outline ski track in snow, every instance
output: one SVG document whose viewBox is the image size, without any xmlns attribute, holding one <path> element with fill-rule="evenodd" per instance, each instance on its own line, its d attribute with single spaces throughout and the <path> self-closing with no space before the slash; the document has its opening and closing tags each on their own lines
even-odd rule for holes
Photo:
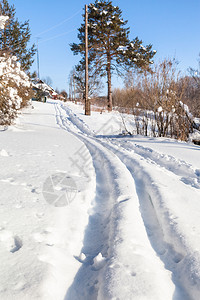
<svg viewBox="0 0 200 300">
<path fill-rule="evenodd" d="M 82 266 L 78 272 L 71 287 L 68 291 L 65 298 L 66 300 L 71 299 L 97 299 L 98 290 L 101 283 L 99 278 L 100 276 L 101 270 L 104 264 L 95 265 L 94 261 L 96 257 L 100 252 L 105 257 L 109 257 L 109 242 L 111 229 L 110 220 L 112 212 L 112 208 L 114 204 L 112 199 L 115 198 L 112 194 L 112 190 L 109 191 L 107 183 L 112 184 L 111 179 L 114 174 L 109 174 L 112 172 L 107 167 L 103 175 L 101 171 L 100 173 L 101 164 L 98 159 L 93 161 L 96 170 L 98 169 L 96 181 L 98 182 L 96 189 L 96 196 L 95 200 L 96 204 L 94 210 L 89 217 L 88 225 L 86 230 L 83 244 L 83 248 L 81 251 L 84 255 L 84 259 L 77 257 L 75 258 L 81 262 L 82 262 Z M 70 128 L 77 129 L 77 127 L 71 124 L 62 114 L 59 109 L 59 106 L 55 105 L 57 122 L 61 128 L 71 131 Z M 85 138 L 83 138 L 76 133 L 73 133 L 84 142 L 94 157 L 97 157 L 97 150 L 98 152 L 98 158 L 107 162 L 103 152 Z M 113 190 L 117 190 L 116 186 Z"/>
<path fill-rule="evenodd" d="M 165 211 L 165 207 L 159 206 L 162 201 L 162 197 L 154 182 L 152 182 L 151 176 L 142 169 L 137 159 L 135 159 L 126 152 L 126 154 L 112 145 L 107 145 L 103 143 L 105 147 L 112 151 L 127 165 L 136 182 L 137 192 L 140 202 L 140 208 L 146 230 L 150 241 L 157 254 L 164 263 L 166 268 L 172 272 L 172 278 L 178 289 L 185 291 L 179 299 L 193 299 L 186 290 L 192 287 L 187 285 L 187 289 L 183 283 L 188 280 L 184 277 L 188 276 L 181 270 L 188 258 L 187 248 L 185 248 L 185 244 L 180 242 L 181 233 L 174 228 L 177 224 L 173 220 L 173 215 L 170 217 L 170 213 Z M 159 213 L 160 209 L 166 216 L 166 219 L 163 221 Z M 194 268 L 191 275 L 191 277 L 195 276 L 198 272 L 198 268 Z M 162 229 L 168 227 L 168 231 L 166 234 Z M 167 221 L 171 219 L 171 224 L 167 225 Z M 167 239 L 168 232 L 170 232 L 170 239 Z M 197 289 L 197 295 L 200 293 Z M 159 209 L 156 209 L 156 205 Z"/>
<path fill-rule="evenodd" d="M 134 144 L 127 141 L 126 145 L 123 144 L 119 142 L 112 140 L 112 144 L 114 144 L 123 148 L 130 152 L 134 151 L 134 152 L 148 160 L 152 163 L 159 166 L 164 168 L 179 176 L 181 181 L 186 184 L 190 185 L 195 188 L 200 189 L 200 170 L 198 169 L 193 169 L 193 167 L 189 164 L 183 161 L 178 160 L 172 156 L 158 153 L 150 148 L 144 147 L 140 145 Z"/>
<path fill-rule="evenodd" d="M 141 280 L 144 280 L 144 284 L 151 284 L 148 280 L 152 281 L 151 289 L 157 285 L 153 278 L 147 280 L 144 274 L 135 272 L 134 257 L 140 249 L 135 240 L 129 240 L 127 254 L 132 255 L 134 259 L 127 265 L 123 265 L 125 258 L 121 257 L 122 264 L 120 267 L 116 257 L 120 257 L 120 244 L 127 241 L 117 241 L 119 235 L 121 210 L 125 209 L 123 205 L 135 201 L 138 197 L 138 210 L 141 214 L 141 222 L 145 230 L 143 234 L 150 242 L 152 249 L 151 258 L 159 257 L 164 266 L 163 279 L 166 285 L 175 284 L 176 288 L 173 296 L 165 295 L 158 295 L 157 299 L 172 299 L 179 300 L 196 299 L 200 297 L 198 288 L 199 282 L 197 265 L 200 261 L 198 255 L 192 255 L 180 237 L 173 218 L 171 224 L 166 225 L 170 217 L 170 212 L 165 212 L 162 206 L 162 198 L 160 192 L 152 182 L 151 176 L 141 167 L 140 160 L 148 164 L 153 164 L 161 170 L 165 169 L 165 176 L 173 176 L 181 183 L 200 189 L 200 171 L 193 169 L 190 165 L 180 161 L 171 156 L 162 155 L 151 149 L 136 144 L 128 143 L 119 151 L 120 142 L 109 139 L 97 139 L 83 121 L 79 119 L 70 109 L 63 105 L 55 104 L 57 122 L 60 127 L 74 134 L 85 143 L 92 156 L 97 178 L 96 199 L 96 205 L 93 213 L 90 217 L 82 251 L 86 257 L 82 262 L 82 266 L 75 278 L 73 284 L 68 291 L 65 300 L 92 299 L 130 299 L 127 295 L 113 294 L 113 290 L 117 291 L 118 279 L 124 276 L 132 287 L 136 299 L 156 299 L 151 297 L 151 292 L 147 295 L 141 295 L 137 290 L 137 284 L 141 286 Z M 104 263 L 95 269 L 93 263 L 94 259 L 100 252 L 105 258 Z M 120 184 L 120 176 L 127 177 L 126 192 Z M 136 228 L 130 228 L 133 232 L 129 238 L 138 237 Z M 134 224 L 133 218 L 136 212 L 132 210 L 132 218 L 130 218 L 130 226 Z M 148 261 L 141 261 L 142 266 L 148 265 Z M 113 188 L 102 190 L 102 186 L 109 186 Z M 165 226 L 169 232 L 163 232 L 163 222 Z M 158 213 L 163 210 L 164 220 Z M 159 278 L 160 282 L 162 290 L 162 278 Z M 124 270 L 123 276 L 118 274 Z M 195 285 L 191 293 L 191 285 Z M 161 204 L 160 210 L 156 208 Z M 136 184 L 136 192 L 133 191 Z M 172 283 L 170 276 L 172 271 Z M 102 174 L 102 163 L 104 172 Z M 171 233 L 172 238 L 168 238 Z M 188 267 L 190 272 L 186 271 Z M 124 194 L 124 197 L 119 196 Z"/>
<path fill-rule="evenodd" d="M 126 146 L 124 142 L 122 143 L 111 138 L 110 139 L 106 138 L 99 138 L 99 140 L 106 140 L 117 146 L 125 149 L 130 152 L 134 151 L 136 153 L 148 160 L 152 163 L 161 167 L 165 168 L 175 174 L 179 176 L 181 181 L 186 184 L 190 185 L 195 188 L 200 189 L 200 169 L 195 169 L 189 164 L 184 161 L 177 160 L 177 159 L 170 155 L 161 154 L 150 148 L 145 147 L 137 144 L 126 141 Z M 73 124 L 76 129 L 77 130 L 82 133 L 90 136 L 94 136 L 94 132 L 90 131 L 87 125 L 74 114 L 71 109 L 63 105 L 62 104 L 62 109 L 66 112 L 68 116 L 68 120 L 70 120 Z"/>
</svg>

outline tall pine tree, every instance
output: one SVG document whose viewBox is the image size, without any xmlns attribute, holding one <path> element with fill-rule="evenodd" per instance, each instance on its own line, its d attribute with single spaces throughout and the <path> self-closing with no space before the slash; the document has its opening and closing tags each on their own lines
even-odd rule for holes
<svg viewBox="0 0 200 300">
<path fill-rule="evenodd" d="M 133 67 L 149 69 L 149 64 L 153 63 L 151 60 L 157 51 L 152 51 L 152 44 L 145 47 L 142 44 L 142 40 L 139 40 L 137 36 L 133 41 L 129 41 L 129 28 L 126 28 L 127 21 L 124 21 L 122 17 L 122 12 L 118 6 L 113 6 L 112 1 L 102 0 L 96 0 L 94 4 L 90 4 L 88 10 L 88 34 L 89 56 L 89 62 L 95 70 L 103 76 L 107 75 L 108 95 L 108 110 L 111 111 L 112 109 L 111 75 L 115 70 L 120 75 L 123 67 Z M 71 44 L 71 49 L 75 55 L 78 54 L 84 55 L 85 43 L 85 24 L 81 24 L 81 27 L 77 30 L 79 31 L 78 36 L 80 43 L 76 44 L 76 43 Z M 83 59 L 80 63 L 84 64 Z"/>
<path fill-rule="evenodd" d="M 9 16 L 9 20 L 7 21 L 4 29 L 0 31 L 0 53 L 9 53 L 16 56 L 20 62 L 23 70 L 28 71 L 34 60 L 33 58 L 35 54 L 36 50 L 35 45 L 33 45 L 28 49 L 28 43 L 30 40 L 31 35 L 30 32 L 29 22 L 27 20 L 21 24 L 15 16 L 16 13 L 14 5 L 9 5 L 8 0 L 2 0 L 0 3 L 0 13 L 5 16 Z"/>
</svg>

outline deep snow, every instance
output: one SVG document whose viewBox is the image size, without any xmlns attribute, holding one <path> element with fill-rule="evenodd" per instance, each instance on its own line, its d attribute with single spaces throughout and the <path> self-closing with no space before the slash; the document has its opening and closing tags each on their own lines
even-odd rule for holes
<svg viewBox="0 0 200 300">
<path fill-rule="evenodd" d="M 139 136 L 123 136 L 119 134 L 125 130 L 120 113 L 93 112 L 91 116 L 85 116 L 81 104 L 54 102 L 48 103 L 33 103 L 34 107 L 24 110 L 14 126 L 5 131 L 0 132 L 0 246 L 0 299 L 32 299 L 99 300 L 108 299 L 175 300 L 200 299 L 200 147 L 192 144 L 161 138 L 147 138 Z M 59 176 L 72 180 L 75 185 L 70 193 L 70 202 L 65 202 L 63 187 L 61 183 L 54 185 Z M 127 128 L 134 129 L 134 123 L 131 116 L 123 115 Z"/>
</svg>

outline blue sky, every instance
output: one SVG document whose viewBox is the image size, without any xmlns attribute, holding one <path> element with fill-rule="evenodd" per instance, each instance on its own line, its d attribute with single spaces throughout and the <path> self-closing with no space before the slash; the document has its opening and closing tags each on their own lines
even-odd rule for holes
<svg viewBox="0 0 200 300">
<path fill-rule="evenodd" d="M 145 0 L 141 1 L 127 0 L 121 0 L 117 1 L 113 0 L 113 5 L 118 5 L 122 11 L 124 20 L 128 20 L 128 25 L 130 28 L 130 38 L 138 37 L 143 40 L 143 45 L 151 43 L 157 52 L 155 60 L 160 60 L 164 58 L 171 58 L 175 56 L 179 62 L 179 67 L 182 72 L 186 72 L 189 66 L 196 68 L 198 67 L 197 57 L 200 52 L 200 0 L 170 0 L 166 1 L 158 0 Z M 80 0 L 76 0 L 72 1 L 66 0 L 55 1 L 51 0 L 36 0 L 32 1 L 28 0 L 8 0 L 10 4 L 14 4 L 16 11 L 16 15 L 20 21 L 29 20 L 32 35 L 31 42 L 36 42 L 36 37 L 39 37 L 40 73 L 40 78 L 48 76 L 52 79 L 54 88 L 65 89 L 68 91 L 68 77 L 70 72 L 74 65 L 78 63 L 79 57 L 73 55 L 70 49 L 69 44 L 73 42 L 77 42 L 77 31 L 84 17 L 82 17 L 84 5 L 91 2 Z M 116 87 L 121 84 L 121 80 L 115 78 L 112 84 Z M 36 70 L 37 66 L 35 62 L 31 70 Z"/>
</svg>

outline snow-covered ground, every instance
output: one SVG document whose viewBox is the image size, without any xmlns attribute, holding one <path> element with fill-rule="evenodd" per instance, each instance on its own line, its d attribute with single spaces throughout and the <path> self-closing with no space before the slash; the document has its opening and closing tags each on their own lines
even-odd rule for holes
<svg viewBox="0 0 200 300">
<path fill-rule="evenodd" d="M 124 130 L 124 122 L 131 131 L 135 125 L 132 116 L 122 116 L 118 113 L 93 112 L 91 116 L 85 116 L 82 105 L 61 102 L 41 103 L 33 102 L 34 109 L 29 108 L 23 111 L 15 126 L 0 132 L 0 239 L 0 299 L 5 300 L 17 299 L 88 300 L 115 300 L 177 300 L 200 299 L 200 147 L 195 145 L 163 138 L 147 138 L 139 136 L 126 136 L 120 135 Z"/>
</svg>

